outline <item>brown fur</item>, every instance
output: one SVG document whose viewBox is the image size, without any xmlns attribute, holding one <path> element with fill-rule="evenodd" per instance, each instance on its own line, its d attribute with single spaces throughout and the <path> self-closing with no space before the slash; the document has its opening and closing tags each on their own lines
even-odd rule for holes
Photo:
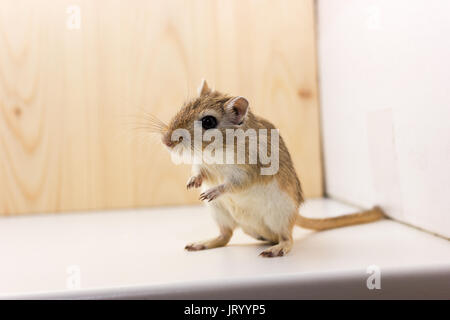
<svg viewBox="0 0 450 320">
<path fill-rule="evenodd" d="M 235 164 L 246 168 L 250 177 L 249 181 L 251 183 L 239 186 L 244 188 L 249 186 L 254 183 L 268 183 L 272 178 L 276 178 L 281 188 L 285 190 L 292 198 L 298 206 L 303 202 L 302 189 L 289 152 L 281 136 L 280 135 L 279 150 L 279 160 L 280 165 L 279 170 L 274 176 L 260 175 L 260 168 L 265 165 L 260 163 L 259 158 L 257 164 Z M 167 134 L 178 128 L 187 129 L 193 137 L 194 131 L 193 122 L 199 118 L 199 114 L 208 110 L 215 110 L 219 115 L 225 116 L 224 104 L 234 97 L 215 91 L 211 91 L 186 103 L 170 122 L 167 130 Z M 261 117 L 254 115 L 250 107 L 245 120 L 240 128 L 245 131 L 248 129 L 268 129 L 268 151 L 271 151 L 270 142 L 270 129 L 276 129 L 272 123 Z M 204 177 L 214 183 L 214 179 L 209 172 L 204 172 Z M 249 140 L 245 139 L 246 160 L 248 160 Z M 234 142 L 235 151 L 237 149 L 237 138 Z M 225 127 L 221 131 L 225 138 Z M 210 143 L 204 141 L 203 148 Z M 231 191 L 238 191 L 238 188 Z"/>
</svg>

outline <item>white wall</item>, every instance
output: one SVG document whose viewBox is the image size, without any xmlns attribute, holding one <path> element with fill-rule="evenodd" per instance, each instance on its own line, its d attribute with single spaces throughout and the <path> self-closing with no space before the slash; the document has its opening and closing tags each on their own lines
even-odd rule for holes
<svg viewBox="0 0 450 320">
<path fill-rule="evenodd" d="M 323 131 L 326 184 L 327 195 L 366 207 L 379 203 L 394 218 L 450 238 L 450 0 L 387 0 L 381 1 L 359 0 L 318 0 L 319 69 Z"/>
</svg>

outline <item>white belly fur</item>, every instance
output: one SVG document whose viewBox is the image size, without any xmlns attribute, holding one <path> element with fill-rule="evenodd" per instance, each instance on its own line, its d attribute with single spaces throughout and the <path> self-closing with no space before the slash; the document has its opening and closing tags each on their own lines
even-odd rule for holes
<svg viewBox="0 0 450 320">
<path fill-rule="evenodd" d="M 229 214 L 237 225 L 241 227 L 246 233 L 256 238 L 261 237 L 275 242 L 279 240 L 279 236 L 286 234 L 289 230 L 290 223 L 297 210 L 296 205 L 286 192 L 281 190 L 276 179 L 273 179 L 270 183 L 255 185 L 241 192 L 224 194 L 214 201 L 225 208 L 227 212 L 215 210 L 216 221 L 220 224 L 221 221 L 229 219 L 231 217 L 221 217 L 221 215 Z M 214 187 L 206 184 L 203 187 L 204 190 Z"/>
</svg>

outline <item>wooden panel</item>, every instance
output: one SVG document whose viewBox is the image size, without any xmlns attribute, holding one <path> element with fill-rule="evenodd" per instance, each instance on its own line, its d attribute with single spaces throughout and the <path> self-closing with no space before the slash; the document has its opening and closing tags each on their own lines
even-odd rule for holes
<svg viewBox="0 0 450 320">
<path fill-rule="evenodd" d="M 0 3 L 0 213 L 6 215 L 21 213 L 197 203 L 198 193 L 184 191 L 189 172 L 187 166 L 175 166 L 157 138 L 142 130 L 134 130 L 144 119 L 138 119 L 144 109 L 167 121 L 187 97 L 193 96 L 200 79 L 204 77 L 218 89 L 247 97 L 255 112 L 272 120 L 280 129 L 292 153 L 307 196 L 321 196 L 322 186 L 313 9 L 313 1 L 125 1 L 7 0 Z M 72 4 L 80 7 L 81 19 L 80 29 L 66 27 L 71 14 L 66 11 Z"/>
</svg>

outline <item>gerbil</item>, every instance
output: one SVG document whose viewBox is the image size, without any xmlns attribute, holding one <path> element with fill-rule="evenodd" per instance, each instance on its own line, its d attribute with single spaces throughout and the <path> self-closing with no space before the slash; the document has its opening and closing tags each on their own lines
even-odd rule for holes
<svg viewBox="0 0 450 320">
<path fill-rule="evenodd" d="M 293 165 L 289 152 L 280 136 L 279 141 L 279 171 L 272 175 L 261 175 L 260 170 L 263 166 L 259 161 L 255 164 L 193 164 L 192 175 L 187 184 L 187 188 L 203 188 L 199 199 L 205 201 L 211 209 L 220 231 L 220 235 L 213 239 L 188 244 L 185 248 L 190 251 L 208 249 L 224 246 L 228 243 L 236 227 L 241 227 L 244 232 L 257 239 L 270 242 L 274 245 L 261 252 L 262 257 L 276 257 L 285 255 L 289 252 L 293 244 L 292 234 L 294 225 L 309 229 L 322 230 L 374 221 L 383 217 L 382 211 L 378 208 L 355 214 L 323 219 L 311 219 L 299 215 L 299 208 L 303 201 L 301 185 Z M 172 133 L 177 129 L 187 129 L 192 135 L 194 128 L 194 121 L 201 121 L 203 132 L 213 128 L 217 129 L 224 133 L 225 129 L 276 129 L 269 121 L 257 116 L 250 110 L 248 101 L 244 98 L 231 96 L 210 89 L 203 79 L 197 97 L 184 105 L 167 126 L 162 127 L 162 141 L 172 153 L 175 146 L 179 145 L 192 151 L 192 142 L 181 139 L 172 142 Z"/>
</svg>

